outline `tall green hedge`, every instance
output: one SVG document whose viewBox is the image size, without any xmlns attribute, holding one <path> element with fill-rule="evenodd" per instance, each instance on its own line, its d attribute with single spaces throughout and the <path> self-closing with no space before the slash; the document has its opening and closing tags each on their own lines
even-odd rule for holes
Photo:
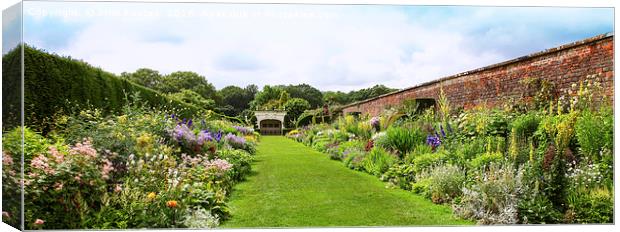
<svg viewBox="0 0 620 232">
<path fill-rule="evenodd" d="M 199 107 L 176 100 L 171 99 L 156 91 L 120 78 L 113 74 L 92 66 L 82 61 L 75 60 L 70 58 L 48 53 L 28 46 L 24 46 L 24 62 L 25 66 L 24 81 L 24 107 L 25 125 L 40 129 L 45 132 L 48 128 L 49 118 L 59 111 L 68 112 L 75 106 L 92 106 L 100 109 L 107 114 L 120 111 L 126 103 L 126 96 L 130 96 L 137 92 L 141 99 L 149 106 L 162 109 L 174 109 L 175 113 L 184 117 L 190 117 L 201 110 Z M 20 57 L 18 48 L 3 56 L 3 65 L 13 63 Z M 3 76 L 15 76 L 18 69 L 3 70 Z"/>
</svg>

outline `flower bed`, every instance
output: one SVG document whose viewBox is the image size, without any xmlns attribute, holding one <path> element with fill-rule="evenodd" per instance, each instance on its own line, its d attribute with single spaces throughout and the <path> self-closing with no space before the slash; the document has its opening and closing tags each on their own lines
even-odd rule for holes
<svg viewBox="0 0 620 232">
<path fill-rule="evenodd" d="M 24 171 L 25 229 L 83 229 L 191 227 L 196 228 L 215 227 L 229 216 L 226 201 L 233 185 L 242 180 L 250 171 L 256 144 L 259 139 L 257 135 L 229 122 L 204 118 L 180 119 L 173 114 L 139 107 L 129 107 L 119 116 L 102 116 L 99 110 L 83 110 L 79 114 L 58 116 L 55 121 L 56 128 L 44 137 L 28 128 L 18 128 L 3 134 L 3 195 L 12 196 L 18 195 L 21 133 L 25 135 Z M 18 225 L 19 202 L 4 201 L 3 221 L 13 225 Z"/>
<path fill-rule="evenodd" d="M 387 110 L 379 117 L 367 118 L 343 117 L 333 124 L 317 124 L 291 131 L 287 136 L 327 154 L 332 159 L 341 160 L 347 167 L 377 176 L 389 186 L 402 188 L 424 196 L 436 203 L 452 205 L 455 214 L 463 218 L 475 220 L 480 224 L 551 223 L 613 223 L 613 110 L 605 99 L 595 92 L 595 81 L 588 81 L 556 101 L 528 103 L 519 102 L 496 108 L 479 107 L 456 114 L 449 112 L 449 103 L 442 94 L 439 99 L 439 111 L 427 110 L 421 113 L 411 104 Z"/>
</svg>

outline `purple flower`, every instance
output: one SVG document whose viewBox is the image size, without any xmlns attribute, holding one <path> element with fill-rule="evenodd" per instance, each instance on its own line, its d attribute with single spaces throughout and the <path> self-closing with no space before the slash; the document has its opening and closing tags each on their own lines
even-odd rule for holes
<svg viewBox="0 0 620 232">
<path fill-rule="evenodd" d="M 226 141 L 232 146 L 236 148 L 243 148 L 246 142 L 244 138 L 242 137 L 237 136 L 231 133 L 228 133 L 225 137 Z"/>
<path fill-rule="evenodd" d="M 198 135 L 197 142 L 199 145 L 203 145 L 205 142 L 209 142 L 214 140 L 214 139 L 211 133 L 207 130 L 202 130 Z"/>
<path fill-rule="evenodd" d="M 244 135 L 249 135 L 253 133 L 255 131 L 251 128 L 240 126 L 233 126 L 237 131 Z"/>
<path fill-rule="evenodd" d="M 187 125 L 183 124 L 178 124 L 172 132 L 172 135 L 174 139 L 178 142 L 186 142 L 191 143 L 195 141 L 196 137 L 193 132 Z"/>
<path fill-rule="evenodd" d="M 434 149 L 439 146 L 441 145 L 441 141 L 439 137 L 438 136 L 428 135 L 426 141 L 426 143 L 432 147 Z"/>
<path fill-rule="evenodd" d="M 221 141 L 222 135 L 222 131 L 218 131 L 214 136 L 216 141 L 219 142 Z"/>
<path fill-rule="evenodd" d="M 372 117 L 370 121 L 371 126 L 375 128 L 378 128 L 380 125 L 380 119 L 377 117 Z"/>
</svg>

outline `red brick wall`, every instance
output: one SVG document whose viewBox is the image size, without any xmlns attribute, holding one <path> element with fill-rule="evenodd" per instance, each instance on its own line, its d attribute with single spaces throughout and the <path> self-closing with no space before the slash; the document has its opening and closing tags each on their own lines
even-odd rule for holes
<svg viewBox="0 0 620 232">
<path fill-rule="evenodd" d="M 517 99 L 521 97 L 526 88 L 520 81 L 528 77 L 545 79 L 554 83 L 557 92 L 562 92 L 570 88 L 573 83 L 578 83 L 590 75 L 594 75 L 599 78 L 606 94 L 613 98 L 614 90 L 613 80 L 614 76 L 613 68 L 614 62 L 613 35 L 605 34 L 594 37 L 497 64 L 447 77 L 365 101 L 354 103 L 345 107 L 343 113 L 359 112 L 373 116 L 381 113 L 386 107 L 397 105 L 405 99 L 426 98 L 438 99 L 440 85 L 443 85 L 443 89 L 453 107 L 469 108 L 482 103 L 492 106 L 500 104 L 510 98 Z"/>
</svg>

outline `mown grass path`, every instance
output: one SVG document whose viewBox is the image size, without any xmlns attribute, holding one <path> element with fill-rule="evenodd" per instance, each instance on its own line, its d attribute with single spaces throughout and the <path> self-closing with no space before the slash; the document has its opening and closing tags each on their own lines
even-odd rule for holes
<svg viewBox="0 0 620 232">
<path fill-rule="evenodd" d="M 470 224 L 471 222 L 457 219 L 453 216 L 449 206 L 437 205 L 422 197 L 400 189 L 389 189 L 376 177 L 360 172 L 349 170 L 342 163 L 330 160 L 326 155 L 284 137 L 263 136 L 259 146 L 252 173 L 247 180 L 237 185 L 232 194 L 230 204 L 232 217 L 221 226 L 224 227 L 302 227 L 325 226 L 381 226 Z"/>
</svg>

